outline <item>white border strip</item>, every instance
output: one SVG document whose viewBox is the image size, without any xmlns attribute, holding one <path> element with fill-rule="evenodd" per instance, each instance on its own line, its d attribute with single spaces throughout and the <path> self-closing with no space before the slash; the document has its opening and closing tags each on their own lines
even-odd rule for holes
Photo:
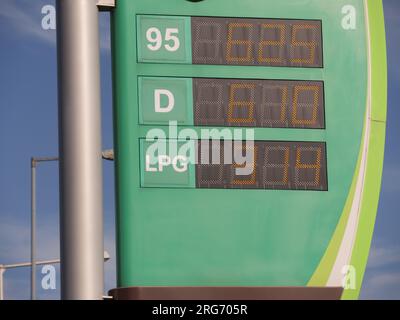
<svg viewBox="0 0 400 320">
<path fill-rule="evenodd" d="M 347 267 L 351 262 L 352 253 L 357 233 L 358 225 L 361 212 L 361 207 L 364 190 L 364 184 L 366 172 L 368 151 L 371 131 L 371 117 L 372 85 L 371 49 L 370 29 L 369 24 L 368 5 L 366 0 L 364 0 L 365 15 L 367 34 L 368 60 L 368 89 L 365 124 L 365 133 L 363 142 L 362 155 L 357 183 L 354 197 L 347 225 L 337 257 L 326 286 L 343 286 L 344 281 L 343 280 L 347 271 Z"/>
</svg>

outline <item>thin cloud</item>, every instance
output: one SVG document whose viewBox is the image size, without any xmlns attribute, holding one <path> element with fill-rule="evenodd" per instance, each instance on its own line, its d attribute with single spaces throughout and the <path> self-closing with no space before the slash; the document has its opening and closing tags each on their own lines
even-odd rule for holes
<svg viewBox="0 0 400 320">
<path fill-rule="evenodd" d="M 396 246 L 385 246 L 381 245 L 372 247 L 371 250 L 368 262 L 366 276 L 364 280 L 361 296 L 362 299 L 400 299 L 400 272 L 397 271 L 400 263 L 400 247 Z"/>
<path fill-rule="evenodd" d="M 363 289 L 361 297 L 364 299 L 400 299 L 400 272 L 381 272 L 372 276 L 367 280 L 363 286 Z"/>
<path fill-rule="evenodd" d="M 30 256 L 30 231 L 28 227 L 15 224 L 11 221 L 5 221 L 4 219 L 0 219 L 0 264 L 7 264 L 23 262 L 28 260 Z"/>
<path fill-rule="evenodd" d="M 400 185 L 398 182 L 400 178 L 400 166 L 396 164 L 385 164 L 383 171 L 382 190 L 387 194 L 393 195 L 397 195 L 400 194 Z"/>
<path fill-rule="evenodd" d="M 0 17 L 5 19 L 9 23 L 8 25 L 21 36 L 35 39 L 45 44 L 55 47 L 57 42 L 56 34 L 56 30 L 44 30 L 41 25 L 42 20 L 44 16 L 41 12 L 42 7 L 45 5 L 54 5 L 54 3 L 43 2 L 39 4 L 36 2 L 33 6 L 31 1 L 24 1 L 22 6 L 18 1 L 2 0 L 0 11 Z M 110 21 L 108 13 L 99 13 L 99 23 L 100 49 L 107 53 L 111 51 L 110 30 Z"/>
<path fill-rule="evenodd" d="M 0 16 L 8 21 L 13 29 L 14 30 L 21 35 L 24 36 L 32 37 L 44 43 L 54 46 L 56 45 L 56 34 L 55 30 L 43 30 L 41 26 L 41 20 L 43 16 L 41 14 L 41 8 L 37 5 L 31 6 L 27 2 L 22 5 L 17 5 L 17 1 L 3 1 L 1 5 Z"/>
<path fill-rule="evenodd" d="M 400 248 L 398 247 L 372 247 L 370 253 L 368 263 L 368 268 L 375 268 L 386 267 L 396 263 L 400 263 Z"/>
<path fill-rule="evenodd" d="M 369 280 L 369 283 L 376 288 L 381 288 L 383 292 L 384 291 L 386 287 L 392 287 L 394 286 L 398 288 L 400 287 L 400 272 L 396 272 L 392 273 L 388 273 L 376 275 L 376 276 L 371 278 L 371 280 Z"/>
<path fill-rule="evenodd" d="M 30 261 L 30 250 L 31 240 L 30 220 L 28 220 L 24 223 L 21 223 L 21 220 L 11 220 L 11 218 L 4 218 L 5 215 L 0 214 L 0 263 L 5 264 L 20 263 Z M 59 257 L 59 238 L 58 225 L 52 221 L 45 219 L 39 219 L 37 222 L 37 259 L 44 260 L 51 259 L 55 259 Z M 13 215 L 17 217 L 22 215 Z"/>
<path fill-rule="evenodd" d="M 5 218 L 6 215 L 0 213 L 0 264 L 8 264 L 26 262 L 30 262 L 30 225 L 28 220 L 26 223 L 9 218 Z M 58 224 L 53 220 L 51 221 L 43 219 L 37 227 L 37 254 L 39 260 L 56 259 L 59 257 L 59 235 Z M 5 293 L 7 299 L 29 299 L 30 277 L 30 268 L 24 268 L 20 270 L 8 270 L 5 274 Z M 111 226 L 106 226 L 105 231 L 104 249 L 110 254 L 110 260 L 106 262 L 104 267 L 105 273 L 105 294 L 111 289 L 116 287 L 116 260 L 114 230 Z M 45 291 L 40 289 L 40 269 L 38 266 L 37 271 L 37 289 L 40 297 L 48 299 L 59 299 L 59 290 L 53 291 Z M 55 265 L 58 275 L 57 286 L 59 289 L 59 266 Z M 22 215 L 12 215 L 16 217 Z"/>
</svg>

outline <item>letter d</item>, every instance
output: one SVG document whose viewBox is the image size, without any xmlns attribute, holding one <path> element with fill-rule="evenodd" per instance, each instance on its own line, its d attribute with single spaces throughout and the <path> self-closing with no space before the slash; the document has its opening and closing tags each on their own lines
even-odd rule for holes
<svg viewBox="0 0 400 320">
<path fill-rule="evenodd" d="M 164 89 L 156 89 L 154 92 L 155 107 L 155 111 L 158 113 L 165 113 L 169 112 L 173 109 L 175 101 L 174 96 L 171 91 Z M 163 95 L 167 96 L 168 100 L 168 102 L 167 106 L 161 106 L 161 95 Z"/>
</svg>

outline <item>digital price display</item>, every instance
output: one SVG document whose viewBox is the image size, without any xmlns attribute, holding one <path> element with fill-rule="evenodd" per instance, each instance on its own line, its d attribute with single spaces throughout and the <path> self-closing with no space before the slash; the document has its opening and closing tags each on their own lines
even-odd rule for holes
<svg viewBox="0 0 400 320">
<path fill-rule="evenodd" d="M 294 67 L 308 67 L 319 68 L 323 67 L 322 42 L 322 26 L 321 21 L 315 20 L 258 19 L 205 17 L 192 17 L 192 64 L 237 65 L 248 65 Z"/>
<path fill-rule="evenodd" d="M 196 188 L 234 189 L 266 189 L 289 190 L 310 190 L 327 191 L 327 172 L 326 145 L 322 142 L 285 142 L 255 141 L 253 146 L 249 147 L 244 143 L 238 146 L 233 143 L 234 154 L 238 152 L 242 155 L 250 154 L 251 163 L 235 163 L 235 156 L 231 164 L 226 164 L 225 150 L 230 149 L 225 147 L 227 143 L 222 141 L 218 144 L 203 140 L 198 142 L 199 162 L 196 166 Z M 249 169 L 244 174 L 236 169 L 245 168 Z"/>
<path fill-rule="evenodd" d="M 322 81 L 294 81 L 260 80 L 214 79 L 195 78 L 193 82 L 194 112 L 194 124 L 198 126 L 256 127 L 297 128 L 308 128 L 321 129 L 325 128 L 324 107 L 324 87 Z"/>
</svg>

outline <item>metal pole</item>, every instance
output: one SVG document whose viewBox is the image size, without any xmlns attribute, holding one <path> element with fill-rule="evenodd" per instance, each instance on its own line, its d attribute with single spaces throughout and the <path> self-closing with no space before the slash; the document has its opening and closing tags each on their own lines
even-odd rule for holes
<svg viewBox="0 0 400 320">
<path fill-rule="evenodd" d="M 36 300 L 36 264 L 37 266 L 36 257 L 36 168 L 38 163 L 43 162 L 57 161 L 59 159 L 56 157 L 37 157 L 39 158 L 32 157 L 31 160 L 31 260 L 30 264 L 31 268 L 31 300 Z"/>
<path fill-rule="evenodd" d="M 4 265 L 0 265 L 0 300 L 4 300 L 4 282 L 3 284 L 4 278 L 4 273 L 6 269 L 2 266 Z"/>
<path fill-rule="evenodd" d="M 31 158 L 31 300 L 36 300 L 36 163 L 35 159 Z"/>
<path fill-rule="evenodd" d="M 57 31 L 59 110 L 59 144 L 60 166 L 60 197 L 61 299 L 102 299 L 104 286 L 103 281 L 103 223 L 102 200 L 102 172 L 100 82 L 98 11 L 95 0 L 57 0 Z"/>
</svg>

